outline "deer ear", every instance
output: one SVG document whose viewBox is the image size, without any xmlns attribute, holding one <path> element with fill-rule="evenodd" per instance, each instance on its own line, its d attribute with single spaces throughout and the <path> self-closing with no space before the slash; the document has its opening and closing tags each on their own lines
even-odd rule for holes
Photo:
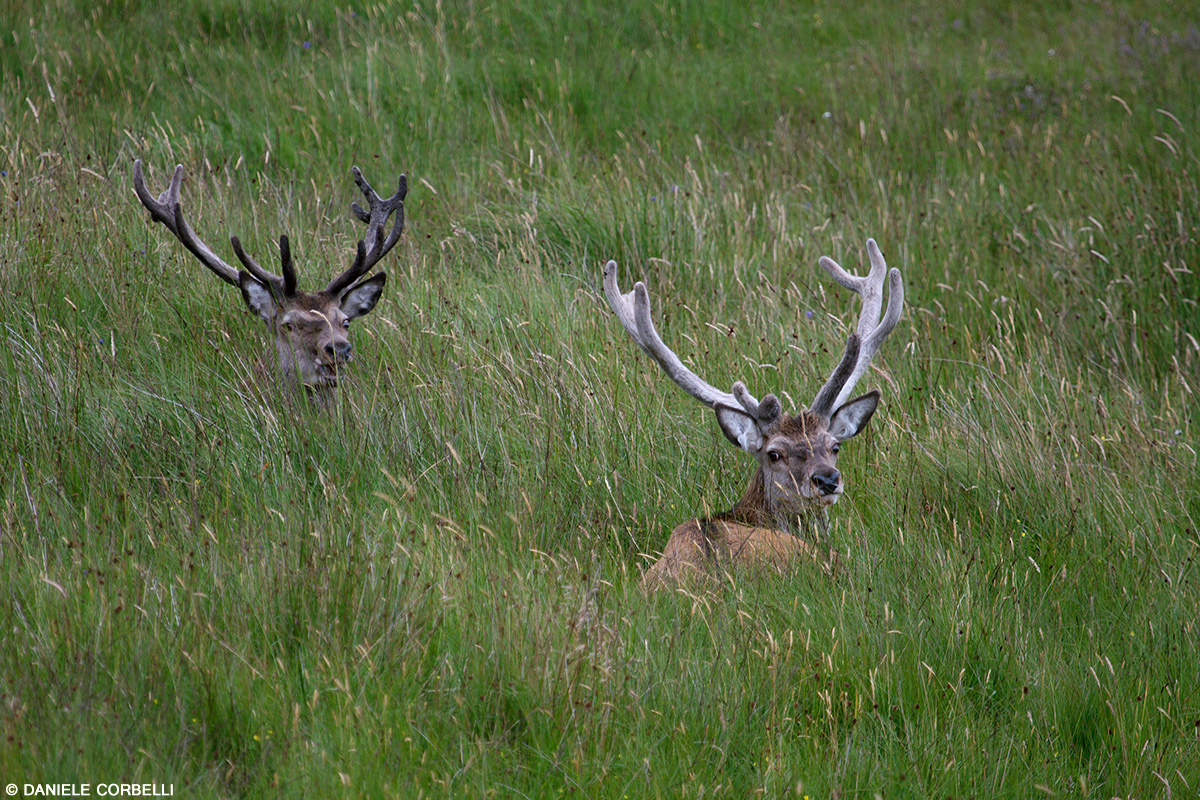
<svg viewBox="0 0 1200 800">
<path fill-rule="evenodd" d="M 275 305 L 269 288 L 244 271 L 239 271 L 239 285 L 244 299 L 248 308 L 262 319 L 269 321 L 274 317 Z"/>
<path fill-rule="evenodd" d="M 873 391 L 847 402 L 837 409 L 831 417 L 829 425 L 829 433 L 839 442 L 852 438 L 863 430 L 876 409 L 880 395 L 878 391 Z"/>
<path fill-rule="evenodd" d="M 360 282 L 346 291 L 341 297 L 340 301 L 342 310 L 349 319 L 355 319 L 369 313 L 375 306 L 380 298 L 384 286 L 386 282 L 386 273 L 380 272 L 370 278 Z"/>
<path fill-rule="evenodd" d="M 756 452 L 761 448 L 763 441 L 762 433 L 757 421 L 743 410 L 731 408 L 723 405 L 718 405 L 714 408 L 718 423 L 723 433 L 731 443 L 748 452 Z"/>
</svg>

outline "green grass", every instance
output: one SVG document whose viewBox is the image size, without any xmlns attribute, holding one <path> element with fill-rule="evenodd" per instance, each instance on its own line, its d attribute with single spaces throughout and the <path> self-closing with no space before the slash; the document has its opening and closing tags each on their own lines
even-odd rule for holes
<svg viewBox="0 0 1200 800">
<path fill-rule="evenodd" d="M 1200 341 L 1200 15 L 1191 3 L 912 5 L 661 3 L 321 5 L 301 14 L 285 3 L 48 2 L 0 10 L 0 291 L 8 300 L 0 359 L 0 783 L 163 782 L 187 797 L 868 797 L 1195 796 L 1200 789 L 1200 480 L 1196 455 Z M 906 314 L 862 386 L 884 391 L 881 413 L 841 457 L 849 494 L 832 512 L 833 544 L 847 555 L 845 574 L 735 580 L 714 593 L 642 596 L 636 581 L 678 522 L 734 503 L 751 471 L 704 410 L 669 384 L 620 329 L 599 293 L 601 264 L 617 258 L 624 282 L 647 278 L 662 336 L 718 387 L 736 380 L 804 406 L 829 370 L 857 306 L 815 267 L 822 253 L 859 269 L 868 235 L 906 276 Z M 136 203 L 129 176 L 134 157 L 146 161 L 155 187 L 183 162 L 185 207 L 203 236 L 228 259 L 231 232 L 263 261 L 286 231 L 307 287 L 347 264 L 360 228 L 348 215 L 354 163 L 380 188 L 409 173 L 408 231 L 385 265 L 391 279 L 377 311 L 355 325 L 355 381 L 331 416 L 306 411 L 254 377 L 266 336 L 233 292 L 195 263 Z"/>
</svg>

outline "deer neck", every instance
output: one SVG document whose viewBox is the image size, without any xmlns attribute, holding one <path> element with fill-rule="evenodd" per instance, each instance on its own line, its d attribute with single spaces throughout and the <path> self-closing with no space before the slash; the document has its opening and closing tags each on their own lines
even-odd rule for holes
<svg viewBox="0 0 1200 800">
<path fill-rule="evenodd" d="M 264 356 L 255 359 L 253 366 L 254 378 L 262 388 L 277 391 L 288 406 L 300 410 L 307 408 L 315 408 L 325 412 L 330 412 L 335 408 L 338 396 L 338 387 L 319 385 L 315 386 L 303 384 L 296 375 L 280 358 L 270 361 Z"/>
<path fill-rule="evenodd" d="M 755 472 L 743 496 L 732 509 L 720 517 L 741 524 L 784 531 L 805 539 L 816 541 L 825 539 L 827 524 L 827 516 L 823 507 L 817 507 L 800 514 L 778 511 L 770 508 L 767 503 L 763 470 L 760 466 Z"/>
<path fill-rule="evenodd" d="M 301 385 L 308 401 L 315 407 L 327 412 L 332 412 L 335 406 L 337 397 L 337 387 Z"/>
</svg>

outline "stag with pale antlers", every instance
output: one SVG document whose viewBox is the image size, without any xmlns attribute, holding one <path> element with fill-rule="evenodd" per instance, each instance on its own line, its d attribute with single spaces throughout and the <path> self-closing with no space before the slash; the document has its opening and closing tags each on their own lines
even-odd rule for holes
<svg viewBox="0 0 1200 800">
<path fill-rule="evenodd" d="M 400 175 L 396 194 L 385 200 L 375 192 L 355 165 L 352 170 L 354 180 L 367 200 L 368 210 L 353 202 L 351 208 L 355 216 L 367 225 L 366 236 L 358 242 L 356 256 L 351 266 L 315 294 L 299 290 L 287 235 L 280 237 L 281 275 L 267 271 L 245 252 L 237 236 L 230 236 L 233 249 L 245 270 L 234 269 L 201 240 L 184 217 L 180 197 L 184 166 L 178 165 L 167 188 L 156 198 L 147 190 L 140 160 L 135 161 L 133 171 L 134 190 L 153 220 L 163 224 L 197 260 L 224 281 L 239 288 L 249 310 L 264 320 L 272 333 L 277 356 L 278 375 L 284 383 L 303 386 L 309 396 L 323 405 L 333 398 L 344 366 L 352 360 L 352 348 L 349 338 L 350 321 L 369 313 L 380 299 L 387 275 L 381 271 L 363 278 L 397 243 L 405 226 L 404 202 L 407 192 L 406 176 Z M 387 222 L 396 213 L 390 232 L 385 233 Z"/>
<path fill-rule="evenodd" d="M 664 343 L 652 323 L 648 291 L 639 281 L 630 293 L 622 294 L 617 283 L 617 264 L 609 260 L 603 275 L 604 293 L 624 329 L 682 390 L 714 410 L 719 426 L 731 443 L 755 456 L 758 467 L 743 496 L 730 511 L 707 518 L 691 520 L 675 527 L 659 560 L 646 573 L 642 581 L 650 589 L 689 580 L 707 581 L 735 569 L 785 569 L 800 561 L 814 561 L 832 571 L 836 554 L 815 545 L 813 533 L 825 530 L 825 513 L 844 493 L 844 480 L 836 465 L 840 445 L 860 433 L 875 412 L 880 394 L 875 390 L 848 400 L 882 343 L 899 321 L 903 306 L 903 282 L 899 269 L 890 270 L 873 238 L 866 242 L 871 268 L 866 278 L 852 275 L 827 256 L 818 262 L 838 284 L 861 295 L 862 308 L 855 332 L 850 333 L 842 359 L 808 408 L 793 414 L 786 413 L 774 393 L 757 401 L 740 381 L 733 384 L 731 393 L 721 392 L 690 371 Z M 887 307 L 881 321 L 885 276 L 890 284 Z"/>
</svg>

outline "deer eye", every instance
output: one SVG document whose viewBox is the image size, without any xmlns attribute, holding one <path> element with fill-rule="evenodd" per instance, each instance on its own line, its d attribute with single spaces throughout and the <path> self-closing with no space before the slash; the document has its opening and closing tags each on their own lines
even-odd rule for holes
<svg viewBox="0 0 1200 800">
<path fill-rule="evenodd" d="M 768 452 L 769 460 L 773 463 L 777 463 L 782 457 L 779 451 L 773 450 Z"/>
<path fill-rule="evenodd" d="M 342 327 L 347 330 L 350 328 L 350 320 L 348 319 L 343 322 L 343 323 Z"/>
<path fill-rule="evenodd" d="M 832 453 L 835 455 L 839 454 L 840 448 L 840 444 L 834 444 L 831 449 Z"/>
<path fill-rule="evenodd" d="M 293 328 L 293 324 L 289 322 L 282 323 L 283 330 L 288 333 L 292 332 Z"/>
</svg>

